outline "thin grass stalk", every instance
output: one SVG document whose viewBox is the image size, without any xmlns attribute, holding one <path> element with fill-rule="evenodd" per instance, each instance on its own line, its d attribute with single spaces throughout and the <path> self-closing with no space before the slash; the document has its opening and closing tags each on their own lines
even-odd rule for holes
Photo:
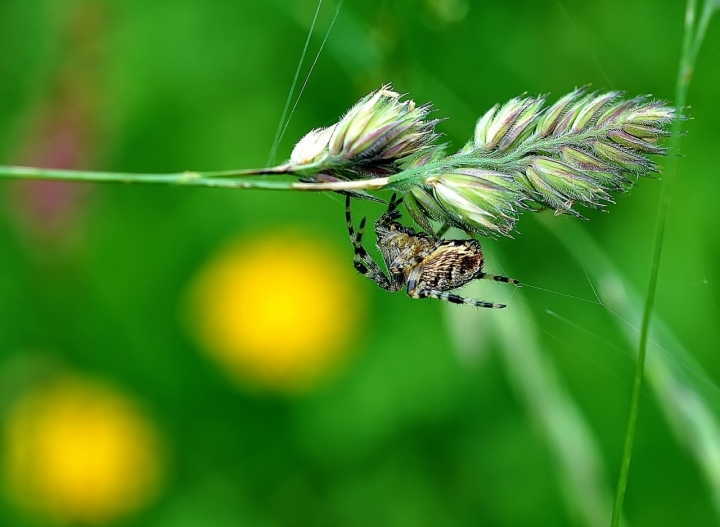
<svg viewBox="0 0 720 527">
<path fill-rule="evenodd" d="M 174 173 L 133 173 L 48 169 L 18 166 L 0 166 L 0 179 L 41 180 L 48 180 L 74 182 L 116 183 L 129 184 L 135 183 L 180 186 L 194 186 L 222 188 L 278 190 L 334 191 L 364 189 L 372 189 L 388 187 L 389 178 L 385 177 L 365 180 L 316 183 L 268 180 L 252 176 L 271 174 L 285 174 L 285 166 L 273 167 L 274 168 L 199 172 L 193 171 Z M 402 181 L 403 177 L 394 179 Z"/>
<path fill-rule="evenodd" d="M 655 316 L 653 325 L 648 337 L 650 347 L 646 366 L 647 380 L 657 399 L 659 408 L 665 416 L 678 442 L 685 447 L 706 479 L 716 513 L 720 519 L 720 422 L 717 415 L 720 404 L 720 389 L 664 320 L 659 316 Z M 568 252 L 584 269 L 591 284 L 613 283 L 622 285 L 611 297 L 598 299 L 624 334 L 631 347 L 637 343 L 642 316 L 643 299 L 622 276 L 618 268 L 600 245 L 588 235 L 587 231 L 575 222 L 558 222 L 544 215 L 535 215 L 540 223 L 559 240 Z M 563 319 L 559 314 L 553 314 L 555 318 Z"/>
<path fill-rule="evenodd" d="M 677 169 L 678 148 L 683 122 L 681 118 L 673 121 L 670 149 L 671 155 L 668 161 L 661 189 L 661 196 L 656 224 L 648 289 L 642 319 L 638 352 L 633 378 L 630 406 L 616 495 L 611 521 L 611 527 L 619 527 L 627 484 L 638 415 L 640 398 L 643 381 L 649 328 L 655 301 L 659 271 L 666 226 Z M 706 0 L 701 18 L 696 28 L 695 20 L 696 0 L 688 0 L 686 5 L 683 46 L 677 80 L 675 102 L 677 108 L 682 109 L 685 105 L 695 63 L 709 20 L 717 5 L 716 0 Z"/>
</svg>

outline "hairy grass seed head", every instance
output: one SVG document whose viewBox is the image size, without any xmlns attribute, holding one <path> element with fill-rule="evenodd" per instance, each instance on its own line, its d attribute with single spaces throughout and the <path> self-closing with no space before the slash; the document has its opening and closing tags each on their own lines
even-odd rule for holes
<svg viewBox="0 0 720 527">
<path fill-rule="evenodd" d="M 400 101 L 401 95 L 391 89 L 390 84 L 385 86 L 363 98 L 342 117 L 339 122 L 327 128 L 313 130 L 299 141 L 292 152 L 290 161 L 294 168 L 301 170 L 305 165 L 321 165 L 324 170 L 334 171 L 342 175 L 347 171 L 354 173 L 366 171 L 372 173 L 398 173 L 397 162 L 431 148 L 438 136 L 433 129 L 438 120 L 425 120 L 430 111 L 430 105 L 417 106 L 413 100 Z M 343 177 L 339 179 L 355 179 L 351 177 Z"/>
<path fill-rule="evenodd" d="M 334 182 L 390 176 L 384 181 L 374 180 L 372 189 L 387 186 L 403 193 L 408 211 L 418 225 L 429 232 L 433 232 L 432 220 L 473 233 L 487 235 L 510 235 L 521 211 L 528 209 L 552 209 L 557 214 L 581 215 L 574 207 L 578 203 L 587 207 L 602 207 L 613 201 L 611 192 L 627 192 L 637 178 L 659 171 L 659 166 L 648 155 L 666 155 L 667 149 L 657 144 L 660 139 L 669 135 L 668 127 L 676 117 L 676 110 L 662 102 L 643 97 L 626 100 L 616 91 L 590 93 L 584 88 L 576 89 L 549 106 L 545 106 L 546 97 L 515 97 L 503 105 L 495 105 L 478 120 L 472 139 L 458 153 L 446 155 L 433 128 L 439 120 L 427 120 L 430 105 L 417 106 L 412 100 L 400 102 L 400 95 L 386 85 L 362 99 L 337 123 L 329 128 L 313 130 L 300 140 L 293 151 L 289 165 L 294 173 L 311 182 Z M 349 192 L 357 197 L 372 197 L 357 186 Z"/>
</svg>

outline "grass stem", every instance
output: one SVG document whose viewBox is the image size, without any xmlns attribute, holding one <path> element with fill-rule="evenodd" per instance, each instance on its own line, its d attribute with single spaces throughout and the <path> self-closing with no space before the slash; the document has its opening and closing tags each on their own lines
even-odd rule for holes
<svg viewBox="0 0 720 527">
<path fill-rule="evenodd" d="M 643 314 L 638 351 L 633 377 L 631 399 L 620 470 L 610 527 L 619 527 L 627 484 L 637 421 L 644 374 L 648 334 L 654 306 L 665 232 L 677 169 L 679 140 L 682 131 L 683 119 L 678 117 L 673 124 L 669 157 L 662 183 L 661 196 L 656 223 L 648 289 Z M 706 0 L 700 20 L 696 25 L 696 0 L 687 0 L 685 16 L 683 45 L 676 85 L 675 103 L 680 113 L 684 109 L 695 63 L 707 26 L 712 14 L 717 8 L 717 3 L 713 0 Z"/>
<path fill-rule="evenodd" d="M 322 182 L 315 183 L 307 182 L 268 180 L 256 176 L 266 174 L 282 174 L 289 173 L 285 164 L 274 168 L 204 172 L 156 173 L 127 173 L 50 169 L 16 166 L 0 166 L 0 179 L 45 180 L 76 182 L 122 183 L 127 184 L 137 183 L 182 186 L 195 186 L 219 188 L 282 190 L 327 191 L 374 190 L 385 187 L 392 183 L 401 183 L 406 176 L 400 173 L 390 178 L 386 177 L 348 181 Z"/>
</svg>

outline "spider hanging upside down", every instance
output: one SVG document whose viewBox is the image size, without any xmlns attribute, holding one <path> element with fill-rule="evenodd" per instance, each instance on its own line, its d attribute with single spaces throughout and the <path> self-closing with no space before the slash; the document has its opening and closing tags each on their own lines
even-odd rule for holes
<svg viewBox="0 0 720 527">
<path fill-rule="evenodd" d="M 479 242 L 473 239 L 461 240 L 442 240 L 414 230 L 397 223 L 401 216 L 398 207 L 402 201 L 393 194 L 388 209 L 375 224 L 377 245 L 389 274 L 389 279 L 377 263 L 366 251 L 361 244 L 366 218 L 361 220 L 357 233 L 353 229 L 350 206 L 350 195 L 346 196 L 346 218 L 349 235 L 354 247 L 354 265 L 357 270 L 387 291 L 396 292 L 406 286 L 408 295 L 412 298 L 435 298 L 458 304 L 489 308 L 505 308 L 505 304 L 497 304 L 466 298 L 449 292 L 477 279 L 486 279 L 520 285 L 517 280 L 503 276 L 492 275 L 482 272 L 484 259 Z"/>
</svg>

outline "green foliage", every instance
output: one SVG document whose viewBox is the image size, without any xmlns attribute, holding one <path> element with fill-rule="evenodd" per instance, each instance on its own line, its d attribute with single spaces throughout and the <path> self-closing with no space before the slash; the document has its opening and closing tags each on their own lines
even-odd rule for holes
<svg viewBox="0 0 720 527">
<path fill-rule="evenodd" d="M 623 434 L 641 303 L 630 293 L 644 290 L 660 184 L 646 178 L 607 215 L 588 209 L 589 222 L 543 213 L 522 215 L 515 238 L 483 241 L 488 270 L 518 277 L 526 286 L 513 295 L 497 286 L 465 294 L 509 303 L 508 309 L 490 314 L 385 294 L 356 277 L 357 303 L 367 303 L 348 365 L 309 394 L 273 395 L 238 386 L 200 350 L 187 319 L 187 289 L 200 267 L 230 238 L 243 240 L 288 228 L 322 237 L 352 267 L 340 200 L 313 194 L 137 186 L 58 187 L 14 182 L 0 183 L 0 418 L 22 394 L 59 370 L 107 380 L 141 402 L 165 438 L 169 466 L 159 497 L 148 508 L 122 521 L 124 525 L 471 525 L 606 525 Z M 72 167 L 118 172 L 177 173 L 264 165 L 315 8 L 316 2 L 66 2 L 60 5 L 7 0 L 0 5 L 0 164 L 60 165 L 50 124 L 68 115 L 82 115 L 61 154 L 82 152 Z M 520 2 L 512 5 L 456 1 L 346 2 L 278 150 L 284 158 L 307 130 L 333 123 L 352 102 L 387 82 L 419 101 L 432 101 L 448 119 L 435 127 L 457 151 L 487 107 L 523 91 L 561 95 L 585 84 L 672 101 L 684 9 L 678 2 Z M 648 356 L 662 356 L 671 370 L 657 369 L 644 398 L 624 512 L 630 526 L 712 525 L 718 502 L 711 463 L 718 394 L 715 372 L 719 371 L 720 213 L 716 203 L 720 182 L 715 174 L 720 73 L 714 64 L 720 36 L 711 24 L 697 62 L 673 203 L 668 223 L 657 297 L 657 329 Z M 4 493 L 0 505 L 0 525 L 35 524 Z M 335 9 L 323 7 L 308 55 L 318 48 Z M 384 207 L 360 202 L 357 213 L 377 217 Z M 437 207 L 432 192 L 417 197 Z"/>
</svg>

